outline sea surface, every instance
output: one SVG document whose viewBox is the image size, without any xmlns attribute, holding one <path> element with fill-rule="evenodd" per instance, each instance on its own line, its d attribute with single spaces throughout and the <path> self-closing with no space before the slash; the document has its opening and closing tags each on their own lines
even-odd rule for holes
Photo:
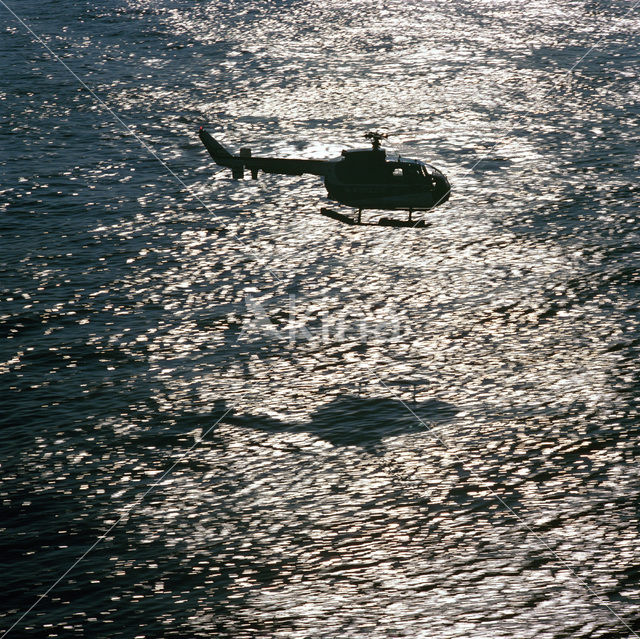
<svg viewBox="0 0 640 639">
<path fill-rule="evenodd" d="M 73 0 L 0 0 L 0 627 L 3 637 L 205 638 L 637 638 L 640 633 L 640 7 L 628 0 L 446 0 Z M 388 149 L 438 166 L 453 184 L 451 201 L 424 216 L 427 229 L 352 227 L 318 215 L 327 195 L 318 177 L 263 176 L 238 182 L 212 162 L 196 136 L 201 124 L 230 150 L 251 146 L 253 154 L 322 159 L 365 145 L 364 132 L 389 132 Z M 384 212 L 364 211 L 373 222 Z"/>
</svg>

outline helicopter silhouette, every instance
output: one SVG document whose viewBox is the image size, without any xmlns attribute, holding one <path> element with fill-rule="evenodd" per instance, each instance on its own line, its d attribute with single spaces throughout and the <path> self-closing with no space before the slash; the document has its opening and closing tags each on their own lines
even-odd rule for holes
<svg viewBox="0 0 640 639">
<path fill-rule="evenodd" d="M 253 179 L 257 179 L 260 170 L 266 173 L 289 175 L 313 174 L 323 177 L 329 200 L 358 209 L 356 218 L 325 208 L 320 209 L 323 215 L 348 224 L 371 224 L 362 222 L 362 209 L 409 210 L 408 221 L 382 217 L 376 225 L 424 228 L 428 225 L 422 220 L 412 220 L 413 211 L 427 211 L 449 200 L 451 189 L 449 182 L 443 173 L 433 166 L 418 160 L 388 156 L 381 146 L 381 141 L 389 136 L 378 132 L 367 132 L 364 137 L 372 142 L 372 149 L 343 150 L 340 158 L 326 160 L 292 159 L 265 157 L 253 157 L 249 148 L 241 148 L 238 155 L 233 155 L 211 136 L 204 128 L 200 127 L 199 138 L 217 164 L 231 169 L 233 179 L 243 179 L 245 169 L 249 170 Z"/>
<path fill-rule="evenodd" d="M 407 403 L 386 397 L 367 398 L 353 395 L 341 395 L 316 410 L 307 421 L 299 423 L 288 423 L 263 414 L 242 414 L 230 409 L 224 400 L 217 400 L 211 412 L 204 414 L 184 414 L 179 418 L 182 426 L 200 427 L 207 430 L 211 424 L 218 422 L 247 429 L 272 433 L 307 433 L 327 442 L 335 447 L 354 446 L 376 455 L 384 454 L 385 448 L 382 442 L 389 437 L 415 432 L 430 431 L 435 427 L 453 420 L 459 411 L 453 404 L 433 398 L 424 401 Z"/>
</svg>

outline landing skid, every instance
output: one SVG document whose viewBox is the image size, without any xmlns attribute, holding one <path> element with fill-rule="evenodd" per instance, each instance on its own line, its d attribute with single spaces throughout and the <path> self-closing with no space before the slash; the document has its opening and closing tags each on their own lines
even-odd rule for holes
<svg viewBox="0 0 640 639">
<path fill-rule="evenodd" d="M 358 211 L 356 218 L 343 214 L 327 208 L 321 208 L 321 214 L 332 219 L 342 222 L 349 225 L 374 226 L 399 227 L 410 228 L 427 228 L 432 223 L 428 223 L 423 220 L 400 220 L 383 217 L 376 222 L 361 222 L 361 211 Z"/>
</svg>

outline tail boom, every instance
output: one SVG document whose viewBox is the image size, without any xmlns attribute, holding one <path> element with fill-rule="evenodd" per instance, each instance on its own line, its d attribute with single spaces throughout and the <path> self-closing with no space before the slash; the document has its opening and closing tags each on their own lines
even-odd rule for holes
<svg viewBox="0 0 640 639">
<path fill-rule="evenodd" d="M 239 179 L 243 177 L 243 173 L 245 168 L 251 171 L 254 180 L 259 170 L 269 173 L 289 175 L 301 175 L 307 173 L 322 176 L 326 176 L 334 163 L 333 161 L 251 157 L 251 149 L 241 149 L 239 155 L 233 155 L 200 126 L 199 135 L 200 139 L 215 162 L 221 166 L 231 168 L 234 179 Z"/>
</svg>

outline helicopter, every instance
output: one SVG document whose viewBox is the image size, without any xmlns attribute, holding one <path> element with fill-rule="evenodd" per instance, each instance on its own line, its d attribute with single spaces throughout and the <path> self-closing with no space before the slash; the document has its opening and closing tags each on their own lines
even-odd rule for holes
<svg viewBox="0 0 640 639">
<path fill-rule="evenodd" d="M 230 168 L 235 180 L 243 179 L 245 169 L 249 170 L 253 179 L 257 179 L 259 170 L 272 174 L 296 175 L 311 174 L 323 177 L 329 200 L 358 210 L 356 218 L 325 208 L 320 209 L 322 214 L 347 224 L 358 225 L 374 225 L 361 220 L 363 209 L 408 210 L 409 214 L 408 221 L 382 217 L 375 225 L 423 228 L 427 226 L 425 220 L 412 220 L 413 212 L 429 210 L 447 201 L 450 196 L 451 187 L 445 175 L 436 168 L 419 160 L 389 156 L 381 146 L 381 142 L 389 136 L 378 132 L 367 132 L 364 137 L 371 141 L 372 149 L 343 150 L 340 158 L 324 160 L 253 157 L 250 148 L 241 148 L 238 155 L 233 155 L 210 135 L 204 128 L 200 127 L 198 136 L 217 165 Z"/>
</svg>

